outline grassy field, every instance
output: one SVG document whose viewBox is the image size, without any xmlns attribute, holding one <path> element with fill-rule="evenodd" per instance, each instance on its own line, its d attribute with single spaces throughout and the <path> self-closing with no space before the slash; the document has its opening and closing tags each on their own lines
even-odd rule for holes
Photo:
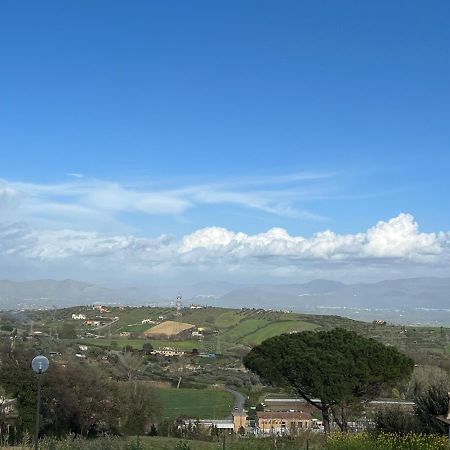
<svg viewBox="0 0 450 450">
<path fill-rule="evenodd" d="M 316 329 L 317 325 L 310 323 L 302 321 L 287 321 L 283 322 L 278 322 L 269 324 L 246 336 L 241 341 L 251 344 L 258 344 L 267 339 L 274 336 L 293 331 L 303 331 Z"/>
<path fill-rule="evenodd" d="M 157 437 L 145 437 L 142 441 L 146 445 L 150 445 L 146 448 L 157 450 L 175 450 L 177 447 L 180 448 L 180 442 L 182 442 L 189 446 L 190 450 L 217 450 L 222 449 L 222 444 L 215 442 L 206 442 L 195 440 L 181 440 L 177 438 Z"/>
<path fill-rule="evenodd" d="M 86 339 L 78 341 L 80 344 L 96 346 L 102 348 L 119 350 L 126 346 L 130 346 L 133 348 L 140 350 L 145 342 L 150 342 L 154 348 L 165 347 L 173 347 L 185 351 L 190 351 L 195 348 L 202 350 L 207 348 L 207 343 L 203 341 L 185 340 L 181 341 L 165 340 L 157 340 L 153 339 L 149 340 L 143 339 L 126 339 Z M 114 346 L 113 342 L 116 342 L 116 346 Z"/>
<path fill-rule="evenodd" d="M 224 333 L 223 336 L 228 340 L 234 342 L 239 342 L 241 338 L 254 332 L 259 328 L 260 328 L 271 323 L 266 320 L 262 319 L 247 319 L 239 323 Z"/>
<path fill-rule="evenodd" d="M 162 418 L 167 418 L 174 419 L 178 417 L 205 419 L 223 419 L 230 415 L 233 408 L 234 400 L 233 396 L 229 393 L 221 390 L 203 389 L 177 389 L 169 388 L 165 389 L 161 388 L 156 390 L 157 395 L 160 397 L 163 405 Z"/>
<path fill-rule="evenodd" d="M 220 328 L 228 328 L 237 325 L 242 319 L 242 317 L 235 311 L 228 311 L 224 313 L 217 316 L 215 320 L 215 325 Z"/>
<path fill-rule="evenodd" d="M 152 326 L 148 324 L 129 324 L 127 325 L 122 327 L 116 330 L 117 333 L 123 332 L 140 333 L 147 331 Z"/>
</svg>

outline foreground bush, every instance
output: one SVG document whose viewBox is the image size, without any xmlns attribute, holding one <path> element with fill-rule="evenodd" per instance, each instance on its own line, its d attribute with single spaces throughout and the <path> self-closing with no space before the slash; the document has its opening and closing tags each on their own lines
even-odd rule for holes
<svg viewBox="0 0 450 450">
<path fill-rule="evenodd" d="M 381 433 L 376 438 L 366 433 L 347 434 L 343 433 L 333 433 L 327 437 L 322 434 L 305 434 L 294 439 L 274 437 L 256 438 L 240 438 L 236 436 L 227 436 L 225 449 L 230 450 L 377 450 L 450 450 L 450 446 L 447 438 L 439 435 L 410 434 L 402 435 L 391 433 Z M 138 446 L 136 438 L 128 439 L 113 437 L 108 437 L 92 439 L 76 438 L 72 435 L 67 438 L 53 441 L 45 439 L 41 443 L 40 448 L 47 450 L 222 450 L 222 442 L 204 442 L 197 440 L 184 440 L 160 437 L 151 438 L 141 437 Z"/>
<path fill-rule="evenodd" d="M 450 450 L 449 441 L 445 436 L 433 435 L 415 434 L 411 433 L 405 435 L 401 435 L 392 433 L 381 433 L 376 437 L 372 437 L 366 433 L 348 434 L 334 433 L 328 438 L 326 449 L 329 450 L 421 450 Z"/>
</svg>

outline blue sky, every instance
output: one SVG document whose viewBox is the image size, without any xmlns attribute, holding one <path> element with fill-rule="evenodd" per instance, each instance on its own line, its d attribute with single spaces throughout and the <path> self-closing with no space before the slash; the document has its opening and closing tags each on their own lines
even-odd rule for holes
<svg viewBox="0 0 450 450">
<path fill-rule="evenodd" d="M 293 236 L 309 237 L 328 228 L 339 235 L 364 233 L 379 221 L 389 221 L 403 213 L 410 214 L 426 234 L 450 231 L 448 206 L 450 154 L 450 88 L 450 6 L 448 2 L 272 1 L 179 1 L 169 2 L 139 1 L 129 2 L 88 0 L 83 1 L 3 2 L 0 8 L 0 174 L 4 191 L 0 198 L 0 212 L 5 226 L 24 222 L 35 234 L 63 230 L 156 239 L 167 234 L 180 241 L 183 237 L 205 227 L 216 227 L 253 236 L 279 226 Z"/>
</svg>

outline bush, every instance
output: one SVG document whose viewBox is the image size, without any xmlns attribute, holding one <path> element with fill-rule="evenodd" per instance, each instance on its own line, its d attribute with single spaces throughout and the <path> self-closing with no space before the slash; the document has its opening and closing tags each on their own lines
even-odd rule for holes
<svg viewBox="0 0 450 450">
<path fill-rule="evenodd" d="M 349 434 L 341 433 L 332 433 L 327 440 L 326 450 L 393 450 L 450 450 L 448 439 L 443 436 L 431 435 L 426 435 L 414 433 L 410 433 L 405 435 L 401 435 L 392 433 L 381 433 L 376 437 L 372 437 L 366 433 Z"/>
<path fill-rule="evenodd" d="M 377 435 L 381 433 L 396 433 L 400 435 L 405 435 L 409 433 L 420 432 L 420 423 L 415 415 L 398 407 L 392 407 L 377 411 L 374 419 L 375 423 L 374 434 Z"/>
</svg>

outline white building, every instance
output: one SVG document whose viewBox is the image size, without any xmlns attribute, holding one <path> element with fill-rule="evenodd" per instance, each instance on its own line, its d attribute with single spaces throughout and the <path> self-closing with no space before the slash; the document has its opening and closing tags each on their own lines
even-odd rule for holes
<svg viewBox="0 0 450 450">
<path fill-rule="evenodd" d="M 168 357 L 175 356 L 181 356 L 186 352 L 170 347 L 162 347 L 164 348 L 159 348 L 152 351 L 151 354 L 160 355 Z"/>
<path fill-rule="evenodd" d="M 73 320 L 86 320 L 86 315 L 84 314 L 72 314 L 71 316 Z"/>
<path fill-rule="evenodd" d="M 152 324 L 156 322 L 151 319 L 144 319 L 140 322 L 143 324 Z"/>
</svg>

